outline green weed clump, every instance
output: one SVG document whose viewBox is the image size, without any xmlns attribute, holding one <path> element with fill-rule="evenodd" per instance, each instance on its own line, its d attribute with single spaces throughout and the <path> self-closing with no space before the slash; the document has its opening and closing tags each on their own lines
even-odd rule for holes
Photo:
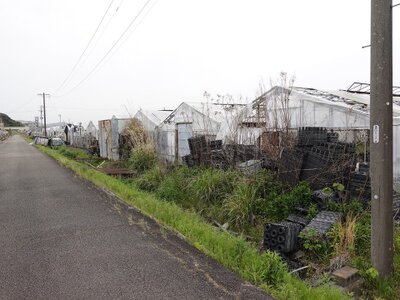
<svg viewBox="0 0 400 300">
<path fill-rule="evenodd" d="M 137 171 L 138 173 L 142 173 L 152 168 L 156 165 L 157 161 L 157 156 L 154 149 L 151 147 L 144 147 L 144 146 L 137 149 L 133 149 L 131 155 L 128 160 L 129 166 L 133 171 Z"/>
<path fill-rule="evenodd" d="M 302 241 L 304 249 L 307 250 L 314 260 L 323 261 L 328 259 L 332 251 L 332 246 L 327 239 L 325 239 L 316 231 L 317 230 L 313 228 L 299 234 L 299 237 Z"/>
<path fill-rule="evenodd" d="M 249 184 L 249 182 L 243 181 L 238 184 L 234 189 L 232 193 L 225 199 L 223 205 L 224 213 L 229 224 L 234 228 L 238 230 L 245 229 L 249 227 L 250 225 L 254 225 L 256 216 L 265 211 L 266 205 L 265 199 L 261 198 L 256 186 Z"/>
<path fill-rule="evenodd" d="M 63 145 L 54 149 L 54 150 L 59 152 L 60 153 L 64 156 L 70 159 L 87 159 L 91 157 L 86 153 L 86 151 L 85 150 L 71 147 L 64 145 Z"/>
<path fill-rule="evenodd" d="M 182 166 L 174 169 L 168 174 L 160 184 L 156 192 L 157 197 L 163 200 L 172 201 L 179 203 L 183 203 L 194 198 L 190 191 L 190 183 L 192 179 L 197 171 L 196 169 L 189 169 L 188 167 Z"/>
<path fill-rule="evenodd" d="M 64 156 L 70 159 L 76 159 L 77 155 L 75 152 L 71 151 L 65 146 L 61 146 L 56 150 Z"/>
<path fill-rule="evenodd" d="M 288 191 L 283 193 L 279 195 L 275 194 L 270 195 L 267 199 L 267 217 L 275 221 L 279 221 L 287 217 L 291 213 L 293 213 L 296 207 L 301 206 L 307 207 L 311 204 L 311 200 L 312 192 L 309 186 L 306 182 L 301 182 L 293 188 Z"/>
<path fill-rule="evenodd" d="M 237 173 L 230 171 L 225 171 L 214 169 L 204 169 L 195 177 L 191 183 L 191 187 L 193 194 L 197 199 L 197 200 L 208 204 L 217 203 L 221 203 L 228 194 L 232 192 L 238 177 Z"/>
<path fill-rule="evenodd" d="M 144 172 L 136 181 L 137 186 L 141 189 L 146 191 L 153 192 L 158 189 L 164 177 L 164 172 L 160 166 L 154 166 L 154 167 Z"/>
</svg>

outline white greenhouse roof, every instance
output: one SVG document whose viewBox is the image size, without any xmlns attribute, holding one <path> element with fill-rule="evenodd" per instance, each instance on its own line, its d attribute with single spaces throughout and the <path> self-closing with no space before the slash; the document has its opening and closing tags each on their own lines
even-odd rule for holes
<svg viewBox="0 0 400 300">
<path fill-rule="evenodd" d="M 174 118 L 176 113 L 180 108 L 185 107 L 201 114 L 208 117 L 213 120 L 219 123 L 231 118 L 242 110 L 246 106 L 243 104 L 224 104 L 205 102 L 182 102 L 163 122 L 167 122 Z"/>
<path fill-rule="evenodd" d="M 229 118 L 233 115 L 241 110 L 245 106 L 242 104 L 225 104 L 201 102 L 184 102 L 188 105 L 200 113 L 205 115 L 218 122 L 222 122 Z"/>
<path fill-rule="evenodd" d="M 152 122 L 157 125 L 158 125 L 163 121 L 170 115 L 172 111 L 162 110 L 161 111 L 155 110 L 144 110 L 140 109 L 137 113 L 141 113 L 145 116 Z"/>
<path fill-rule="evenodd" d="M 349 108 L 356 111 L 369 114 L 370 96 L 369 94 L 362 94 L 350 92 L 344 90 L 328 91 L 324 91 L 310 88 L 294 87 L 293 91 L 298 94 L 308 96 L 308 98 L 313 99 L 319 102 L 323 102 L 327 104 Z M 395 96 L 393 99 L 393 109 L 395 116 L 400 115 L 400 97 Z"/>
</svg>

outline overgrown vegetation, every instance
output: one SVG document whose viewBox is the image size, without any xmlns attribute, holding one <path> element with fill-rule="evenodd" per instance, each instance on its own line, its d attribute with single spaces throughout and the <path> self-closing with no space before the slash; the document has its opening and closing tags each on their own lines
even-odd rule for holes
<svg viewBox="0 0 400 300">
<path fill-rule="evenodd" d="M 233 228 L 240 232 L 247 232 L 246 226 L 257 220 L 261 221 L 268 217 L 267 208 L 268 201 L 281 190 L 270 182 L 260 185 L 258 180 L 250 184 L 258 176 L 273 178 L 260 173 L 252 178 L 246 178 L 234 172 L 229 175 L 237 181 L 231 190 L 223 189 L 224 193 L 218 193 L 218 201 L 210 196 L 202 198 L 194 197 L 193 182 L 197 181 L 197 188 L 204 189 L 204 185 L 199 184 L 200 180 L 205 173 L 211 171 L 202 169 L 190 169 L 183 167 L 174 168 L 169 174 L 165 175 L 164 170 L 147 169 L 133 184 L 103 174 L 81 163 L 72 160 L 63 155 L 67 152 L 39 146 L 40 149 L 56 159 L 62 164 L 70 168 L 83 177 L 91 181 L 98 186 L 112 191 L 120 198 L 139 209 L 144 213 L 155 218 L 162 224 L 183 235 L 187 241 L 197 248 L 239 274 L 246 280 L 261 287 L 278 299 L 343 299 L 348 297 L 338 290 L 326 284 L 313 288 L 288 273 L 286 264 L 278 254 L 267 251 L 260 255 L 257 250 L 256 243 L 250 243 L 241 236 L 234 236 L 224 230 L 217 230 L 204 219 L 204 204 L 209 203 L 211 208 L 217 205 L 222 215 Z M 141 180 L 146 181 L 145 175 L 152 182 L 150 190 L 156 190 L 154 194 L 143 192 L 136 188 Z M 234 203 L 245 206 L 245 213 L 240 216 L 236 220 L 232 220 L 233 212 L 236 208 Z M 304 185 L 291 189 L 281 189 L 282 193 L 288 192 L 294 195 L 299 195 L 300 191 L 307 191 Z M 197 198 L 203 205 L 188 206 L 192 198 Z M 246 200 L 245 204 L 239 204 L 241 198 Z M 264 195 L 268 195 L 267 200 L 262 201 Z M 212 189 L 220 186 L 211 185 Z M 306 192 L 302 201 L 308 196 Z M 267 193 L 270 186 L 271 192 Z M 251 200 L 246 199 L 249 195 Z"/>
<path fill-rule="evenodd" d="M 141 146 L 141 147 L 132 149 L 132 153 L 128 161 L 129 166 L 131 169 L 136 171 L 141 174 L 146 171 L 152 168 L 156 165 L 157 161 L 156 153 L 155 152 L 152 146 Z"/>
<path fill-rule="evenodd" d="M 191 189 L 195 198 L 199 201 L 210 204 L 215 203 L 221 204 L 222 202 L 233 189 L 237 180 L 237 174 L 233 172 L 225 172 L 220 170 L 214 169 L 204 169 L 194 177 L 191 182 Z"/>
<path fill-rule="evenodd" d="M 111 190 L 124 200 L 139 208 L 146 214 L 153 216 L 163 224 L 181 233 L 196 247 L 238 273 L 245 279 L 260 286 L 277 297 L 283 299 L 341 299 L 347 296 L 330 287 L 329 276 L 323 275 L 346 264 L 350 264 L 359 269 L 360 274 L 364 281 L 363 298 L 376 298 L 395 299 L 400 291 L 400 233 L 397 229 L 395 236 L 395 272 L 389 279 L 380 279 L 370 263 L 370 216 L 369 209 L 362 206 L 359 201 L 341 199 L 337 201 L 329 201 L 322 208 L 311 202 L 311 191 L 307 184 L 301 183 L 294 187 L 288 187 L 281 183 L 267 170 L 262 170 L 249 178 L 233 170 L 224 171 L 205 168 L 190 168 L 183 166 L 177 166 L 167 169 L 157 164 L 155 153 L 144 151 L 142 147 L 132 152 L 130 167 L 139 175 L 135 178 L 124 181 L 101 174 L 71 159 L 83 159 L 88 157 L 84 151 L 63 146 L 53 150 L 42 147 L 40 148 L 97 185 Z M 302 236 L 303 247 L 310 263 L 309 273 L 312 279 L 312 285 L 308 286 L 289 274 L 286 265 L 278 255 L 268 251 L 261 255 L 256 251 L 263 236 L 263 224 L 268 221 L 279 221 L 294 211 L 297 206 L 308 207 L 308 216 L 311 220 L 320 208 L 344 213 L 344 222 L 335 225 L 324 240 L 313 230 Z M 343 188 L 339 183 L 323 190 L 327 194 L 343 192 Z M 211 224 L 218 224 L 221 230 L 217 230 Z"/>
<path fill-rule="evenodd" d="M 57 151 L 66 157 L 72 159 L 87 159 L 91 157 L 84 151 L 83 150 L 65 146 L 66 145 L 62 145 L 57 148 Z"/>
<path fill-rule="evenodd" d="M 164 171 L 160 166 L 154 166 L 150 169 L 149 169 L 143 173 L 143 175 L 136 180 L 137 186 L 141 189 L 146 191 L 153 192 L 157 190 L 163 180 L 164 176 L 165 176 Z"/>
<path fill-rule="evenodd" d="M 312 193 L 310 188 L 307 183 L 301 182 L 296 186 L 290 189 L 283 193 L 277 194 L 273 194 L 268 197 L 267 208 L 267 215 L 270 219 L 275 221 L 279 221 L 285 218 L 296 209 L 296 207 L 302 206 L 303 207 L 308 207 L 311 203 L 311 197 Z"/>
</svg>

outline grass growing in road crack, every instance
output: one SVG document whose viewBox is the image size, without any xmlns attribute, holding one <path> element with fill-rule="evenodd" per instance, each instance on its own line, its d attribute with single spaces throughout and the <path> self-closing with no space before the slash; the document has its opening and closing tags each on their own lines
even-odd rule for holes
<svg viewBox="0 0 400 300">
<path fill-rule="evenodd" d="M 209 224 L 196 213 L 185 210 L 173 202 L 163 201 L 151 194 L 139 190 L 131 185 L 97 171 L 84 164 L 74 161 L 64 156 L 55 150 L 40 146 L 40 150 L 57 160 L 61 164 L 72 170 L 82 177 L 90 181 L 97 186 L 111 191 L 124 201 L 140 210 L 144 214 L 151 217 L 168 228 L 183 235 L 186 241 L 228 268 L 238 273 L 245 280 L 260 287 L 277 298 L 282 299 L 346 299 L 347 295 L 328 285 L 312 288 L 296 277 L 289 274 L 286 265 L 276 253 L 270 252 L 259 254 L 256 248 L 241 237 L 235 237 L 225 232 L 219 231 Z"/>
</svg>

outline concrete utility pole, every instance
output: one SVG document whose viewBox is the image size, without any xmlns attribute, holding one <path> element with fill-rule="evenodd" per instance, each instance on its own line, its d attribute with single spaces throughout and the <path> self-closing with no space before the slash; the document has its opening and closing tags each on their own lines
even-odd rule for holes
<svg viewBox="0 0 400 300">
<path fill-rule="evenodd" d="M 373 266 L 383 278 L 393 272 L 393 217 L 392 213 L 393 195 L 393 112 L 392 52 L 392 0 L 371 0 L 371 80 L 370 117 L 370 165 L 371 187 L 372 219 L 371 244 L 371 261 Z"/>
<path fill-rule="evenodd" d="M 40 114 L 40 127 L 42 127 L 43 119 L 43 109 L 41 104 L 39 112 Z"/>
<path fill-rule="evenodd" d="M 44 120 L 44 125 L 45 137 L 47 137 L 46 119 L 46 113 L 45 98 L 46 96 L 50 96 L 50 94 L 47 94 L 43 92 L 44 93 L 39 93 L 38 95 L 43 97 L 43 104 Z"/>
</svg>

